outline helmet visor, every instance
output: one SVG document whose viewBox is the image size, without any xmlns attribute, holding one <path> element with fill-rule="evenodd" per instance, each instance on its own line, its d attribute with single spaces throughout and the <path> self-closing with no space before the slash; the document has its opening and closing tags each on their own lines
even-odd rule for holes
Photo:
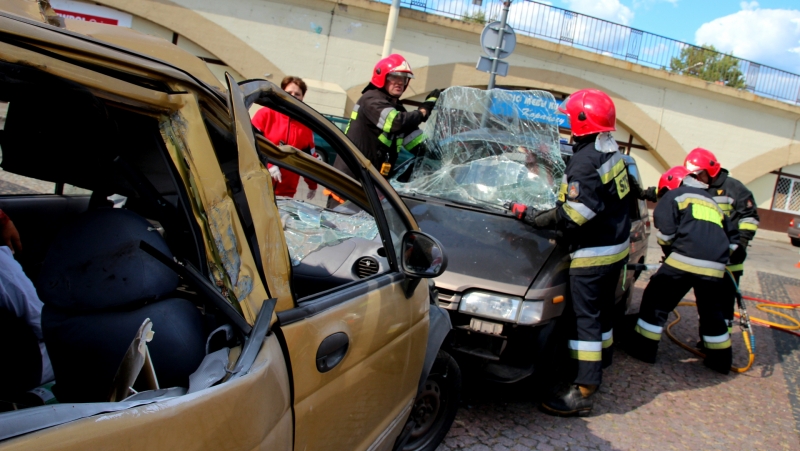
<svg viewBox="0 0 800 451">
<path fill-rule="evenodd" d="M 413 79 L 414 75 L 410 72 L 405 72 L 398 71 L 394 72 L 391 72 L 387 74 L 387 79 L 394 77 L 409 79 Z"/>
</svg>

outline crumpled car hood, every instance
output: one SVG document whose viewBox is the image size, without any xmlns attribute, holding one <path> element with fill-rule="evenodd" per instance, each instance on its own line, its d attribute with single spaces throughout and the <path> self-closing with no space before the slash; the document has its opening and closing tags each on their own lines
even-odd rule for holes
<svg viewBox="0 0 800 451">
<path fill-rule="evenodd" d="M 436 237 L 443 245 L 448 258 L 448 269 L 436 279 L 437 287 L 457 292 L 473 288 L 519 296 L 523 296 L 556 246 L 555 241 L 550 237 L 551 233 L 538 231 L 511 216 L 493 214 L 465 208 L 455 207 L 436 200 L 415 198 L 404 196 L 403 199 L 417 221 L 422 231 Z"/>
</svg>

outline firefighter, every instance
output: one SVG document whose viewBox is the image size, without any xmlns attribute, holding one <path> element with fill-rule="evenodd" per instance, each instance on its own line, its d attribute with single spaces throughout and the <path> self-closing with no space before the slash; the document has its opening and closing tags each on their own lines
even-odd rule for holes
<svg viewBox="0 0 800 451">
<path fill-rule="evenodd" d="M 576 92 L 565 100 L 559 110 L 568 116 L 575 143 L 573 147 L 574 154 L 567 165 L 555 208 L 547 211 L 536 211 L 521 204 L 511 204 L 511 213 L 536 228 L 557 230 L 562 233 L 571 250 L 570 277 L 570 303 L 564 321 L 570 321 L 569 353 L 570 373 L 566 383 L 542 403 L 542 410 L 551 414 L 565 416 L 588 414 L 592 407 L 591 397 L 601 382 L 602 369 L 611 364 L 613 310 L 616 289 L 621 270 L 628 259 L 631 222 L 629 217 L 630 187 L 625 162 L 610 132 L 615 130 L 615 107 L 610 97 L 600 90 L 585 89 Z"/>
<path fill-rule="evenodd" d="M 411 67 L 401 55 L 392 54 L 378 62 L 374 67 L 370 83 L 363 90 L 362 95 L 352 110 L 350 120 L 345 130 L 346 135 L 382 175 L 387 176 L 396 161 L 401 148 L 416 154 L 425 137 L 418 125 L 427 120 L 438 98 L 440 90 L 432 91 L 418 110 L 407 112 L 399 99 L 408 86 L 410 79 L 414 78 Z M 333 166 L 349 175 L 353 174 L 340 157 Z"/>
<path fill-rule="evenodd" d="M 628 353 L 639 360 L 654 364 L 661 335 L 669 314 L 690 289 L 694 289 L 700 321 L 700 331 L 706 354 L 704 365 L 723 374 L 728 374 L 731 366 L 732 356 L 730 332 L 725 317 L 728 300 L 718 294 L 725 290 L 725 267 L 730 255 L 738 246 L 738 231 L 707 191 L 708 185 L 700 181 L 684 167 L 678 166 L 672 168 L 663 175 L 659 183 L 659 201 L 654 211 L 654 223 L 657 230 L 657 239 L 666 257 L 663 264 L 651 278 L 644 292 L 639 315 L 632 338 L 626 345 Z"/>
<path fill-rule="evenodd" d="M 728 218 L 734 227 L 738 227 L 739 235 L 738 249 L 730 256 L 730 262 L 727 268 L 732 273 L 737 285 L 743 273 L 743 265 L 747 255 L 747 247 L 758 229 L 759 219 L 757 208 L 753 194 L 741 182 L 730 176 L 728 170 L 723 169 L 713 153 L 703 148 L 695 148 L 685 157 L 684 165 L 689 171 L 697 173 L 697 179 L 708 185 L 707 192 L 716 202 Z M 732 328 L 735 305 L 736 286 L 726 276 L 727 285 L 730 301 L 725 313 L 725 317 L 728 322 L 729 329 Z"/>
</svg>

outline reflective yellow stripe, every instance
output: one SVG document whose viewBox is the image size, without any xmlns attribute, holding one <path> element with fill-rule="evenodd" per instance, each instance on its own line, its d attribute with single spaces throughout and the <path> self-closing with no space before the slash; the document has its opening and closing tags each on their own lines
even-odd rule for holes
<svg viewBox="0 0 800 451">
<path fill-rule="evenodd" d="M 392 143 L 390 139 L 385 135 L 387 134 L 382 133 L 378 138 L 380 142 L 387 146 L 387 147 L 391 147 Z"/>
<path fill-rule="evenodd" d="M 708 349 L 715 350 L 726 349 L 731 347 L 731 340 L 729 339 L 727 340 L 722 342 L 716 343 L 711 343 L 704 341 L 704 346 Z"/>
<path fill-rule="evenodd" d="M 565 203 L 568 186 L 566 183 L 561 183 L 559 190 L 558 197 L 558 201 L 563 202 Z"/>
<path fill-rule="evenodd" d="M 356 111 L 352 111 L 350 117 L 351 120 L 356 120 L 358 116 L 358 112 Z"/>
<path fill-rule="evenodd" d="M 676 260 L 672 253 L 670 256 L 666 259 L 665 263 L 675 268 L 688 272 L 701 275 L 720 278 L 724 277 L 724 270 L 705 267 L 697 266 L 684 262 Z"/>
<path fill-rule="evenodd" d="M 598 361 L 602 361 L 602 351 L 588 351 L 574 350 L 570 350 L 571 358 L 582 361 L 588 361 L 593 362 Z"/>
<path fill-rule="evenodd" d="M 637 324 L 635 327 L 635 331 L 644 337 L 652 340 L 659 341 L 660 341 L 661 335 L 662 334 L 655 333 L 647 330 L 643 328 L 639 325 Z"/>
<path fill-rule="evenodd" d="M 730 204 L 718 204 L 719 208 L 724 211 L 729 211 L 733 210 L 733 206 Z"/>
<path fill-rule="evenodd" d="M 567 203 L 562 204 L 562 208 L 569 218 L 579 226 L 585 224 L 589 219 L 585 217 L 579 212 L 572 207 Z"/>
<path fill-rule="evenodd" d="M 672 244 L 672 242 L 665 241 L 660 238 L 657 238 L 657 243 L 662 246 L 668 246 Z"/>
<path fill-rule="evenodd" d="M 624 159 L 619 158 L 621 159 L 616 163 L 606 172 L 599 174 L 603 184 L 606 184 L 613 180 L 617 175 L 625 169 L 625 163 Z"/>
<path fill-rule="evenodd" d="M 695 219 L 712 223 L 722 227 L 722 222 L 723 216 L 720 212 L 718 208 L 711 208 L 705 205 L 697 203 L 692 203 L 691 207 L 692 217 Z"/>
<path fill-rule="evenodd" d="M 579 268 L 609 265 L 620 261 L 629 255 L 629 246 L 622 251 L 616 254 L 604 256 L 590 257 L 579 258 L 571 260 L 570 268 Z"/>
<path fill-rule="evenodd" d="M 740 221 L 739 228 L 741 230 L 755 231 L 758 229 L 758 225 L 750 223 L 741 223 Z"/>
<path fill-rule="evenodd" d="M 744 271 L 743 270 L 743 263 L 739 263 L 741 264 L 738 264 L 726 266 L 726 268 L 732 272 Z"/>
<path fill-rule="evenodd" d="M 605 349 L 609 348 L 613 343 L 613 331 L 608 331 L 610 332 L 603 333 L 602 336 L 603 339 L 602 344 L 602 348 Z"/>
<path fill-rule="evenodd" d="M 426 134 L 422 133 L 415 138 L 411 141 L 403 146 L 406 150 L 410 150 L 414 148 L 426 139 Z"/>
<path fill-rule="evenodd" d="M 399 112 L 398 110 L 393 110 L 388 114 L 385 122 L 383 126 L 382 130 L 387 133 L 390 133 L 392 128 L 394 118 L 396 117 Z"/>
<path fill-rule="evenodd" d="M 693 197 L 688 197 L 678 203 L 679 209 L 682 210 L 693 204 L 705 206 L 705 207 L 716 210 L 720 210 L 718 205 L 714 202 Z"/>
</svg>

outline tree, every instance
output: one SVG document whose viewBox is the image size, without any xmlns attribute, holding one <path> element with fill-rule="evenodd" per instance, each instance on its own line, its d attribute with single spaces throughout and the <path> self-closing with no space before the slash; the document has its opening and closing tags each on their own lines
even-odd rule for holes
<svg viewBox="0 0 800 451">
<path fill-rule="evenodd" d="M 719 53 L 712 45 L 705 45 L 698 47 L 686 45 L 681 51 L 679 57 L 672 58 L 670 62 L 670 72 L 693 76 L 712 82 L 743 90 L 746 86 L 743 74 L 739 68 L 739 59 L 730 54 Z"/>
</svg>

